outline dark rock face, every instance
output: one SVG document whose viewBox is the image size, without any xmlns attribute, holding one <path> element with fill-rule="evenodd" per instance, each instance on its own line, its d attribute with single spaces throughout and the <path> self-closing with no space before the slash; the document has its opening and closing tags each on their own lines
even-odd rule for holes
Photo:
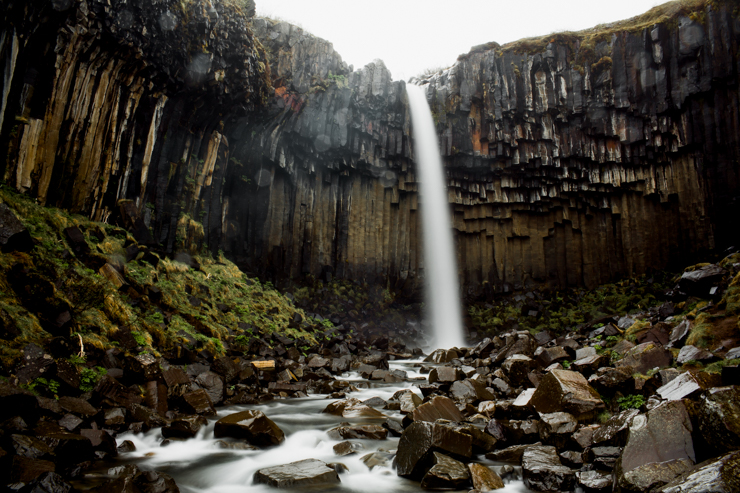
<svg viewBox="0 0 740 493">
<path fill-rule="evenodd" d="M 598 394 L 588 383 L 582 374 L 566 370 L 551 370 L 540 383 L 530 401 L 537 411 L 541 413 L 567 412 L 577 416 L 592 412 L 597 409 L 603 408 L 604 404 Z"/>
<path fill-rule="evenodd" d="M 572 491 L 575 487 L 576 480 L 574 471 L 567 467 L 562 465 L 559 458 L 555 447 L 549 446 L 533 446 L 524 451 L 522 458 L 522 466 L 524 483 L 529 488 L 536 491 Z"/>
<path fill-rule="evenodd" d="M 698 493 L 705 492 L 708 488 L 717 493 L 728 493 L 740 490 L 740 452 L 732 452 L 718 458 L 710 460 L 698 465 L 690 471 L 680 476 L 655 492 L 659 493 Z"/>
<path fill-rule="evenodd" d="M 470 482 L 470 474 L 467 467 L 461 462 L 434 451 L 432 461 L 433 465 L 429 471 L 425 474 L 421 481 L 421 487 L 424 489 L 450 489 L 457 490 L 461 489 Z"/>
<path fill-rule="evenodd" d="M 398 475 L 420 480 L 431 467 L 434 451 L 458 457 L 472 457 L 472 436 L 457 431 L 451 426 L 426 422 L 416 422 L 406 428 L 399 442 L 395 463 Z"/>
<path fill-rule="evenodd" d="M 339 483 L 340 479 L 335 469 L 318 460 L 312 459 L 304 460 L 284 465 L 262 469 L 256 472 L 253 480 L 258 483 L 263 483 L 277 488 L 304 487 L 320 485 L 329 485 Z"/>
<path fill-rule="evenodd" d="M 4 5 L 3 19 L 10 35 L 2 39 L 0 64 L 11 68 L 7 104 L 0 118 L 0 151 L 9 158 L 0 171 L 16 188 L 47 202 L 98 218 L 119 217 L 142 243 L 158 243 L 171 253 L 179 230 L 186 240 L 177 249 L 218 248 L 256 272 L 288 277 L 329 272 L 339 278 L 389 279 L 394 289 L 415 293 L 424 277 L 418 231 L 418 194 L 404 82 L 395 81 L 380 61 L 352 71 L 328 43 L 292 25 L 238 15 L 227 2 L 214 2 L 216 17 L 207 16 L 209 1 L 116 3 L 94 0 L 57 12 L 52 1 L 36 5 L 14 0 Z M 530 281 L 554 285 L 594 285 L 689 257 L 704 249 L 736 242 L 738 134 L 732 123 L 738 111 L 737 66 L 738 28 L 729 5 L 708 6 L 696 16 L 612 34 L 596 42 L 565 33 L 542 42 L 478 46 L 449 69 L 428 79 L 427 94 L 441 136 L 465 288 L 474 292 L 488 285 L 498 289 Z M 208 53 L 192 54 L 187 46 L 202 44 Z"/>
<path fill-rule="evenodd" d="M 276 445 L 282 443 L 285 439 L 284 433 L 273 421 L 268 418 L 260 411 L 244 411 L 229 415 L 219 420 L 216 424 L 214 430 L 214 436 L 217 438 L 226 437 L 241 438 L 246 440 L 251 444 L 261 447 Z"/>
</svg>

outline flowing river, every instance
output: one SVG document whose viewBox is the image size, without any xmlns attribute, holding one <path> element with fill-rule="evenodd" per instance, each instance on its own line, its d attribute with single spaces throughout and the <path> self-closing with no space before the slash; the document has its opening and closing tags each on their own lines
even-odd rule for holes
<svg viewBox="0 0 740 493">
<path fill-rule="evenodd" d="M 390 436 L 384 440 L 350 440 L 358 453 L 341 457 L 335 455 L 332 447 L 341 441 L 329 438 L 326 432 L 344 422 L 355 424 L 381 424 L 383 420 L 341 417 L 321 413 L 334 399 L 327 399 L 325 395 L 312 395 L 306 398 L 278 399 L 264 405 L 221 408 L 219 412 L 195 438 L 184 441 L 173 441 L 165 447 L 161 446 L 163 439 L 159 428 L 140 434 L 124 433 L 117 437 L 119 446 L 125 439 L 135 443 L 136 451 L 120 455 L 119 463 L 134 463 L 144 470 L 155 469 L 171 475 L 183 493 L 266 493 L 279 491 L 266 485 L 253 483 L 253 474 L 260 469 L 307 459 L 316 459 L 329 463 L 342 463 L 349 469 L 340 475 L 341 483 L 333 488 L 317 487 L 321 491 L 382 493 L 421 491 L 419 483 L 398 477 L 390 462 L 386 467 L 378 466 L 371 470 L 360 460 L 364 455 L 378 451 L 395 451 L 400 438 Z M 263 450 L 234 450 L 221 448 L 213 432 L 216 420 L 233 413 L 249 409 L 261 410 L 285 432 L 286 440 L 279 446 Z M 372 382 L 362 379 L 357 373 L 347 373 L 342 377 L 358 387 L 366 387 L 346 395 L 363 400 L 376 396 L 388 401 L 397 390 L 411 389 L 421 397 L 419 389 L 414 386 L 414 378 L 425 378 L 418 371 L 419 361 L 391 361 L 390 368 L 406 371 L 411 381 L 389 384 Z M 507 482 L 506 488 L 498 491 L 509 493 L 529 491 L 520 480 Z M 400 421 L 402 415 L 397 411 L 380 410 L 385 414 Z M 478 461 L 491 466 L 496 464 L 481 457 Z M 284 491 L 307 491 L 304 487 Z"/>
</svg>

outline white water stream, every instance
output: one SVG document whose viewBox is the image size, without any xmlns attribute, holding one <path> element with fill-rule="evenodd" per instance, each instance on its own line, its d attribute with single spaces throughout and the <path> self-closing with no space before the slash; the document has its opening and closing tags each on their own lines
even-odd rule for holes
<svg viewBox="0 0 740 493">
<path fill-rule="evenodd" d="M 333 446 L 340 442 L 329 438 L 325 432 L 345 421 L 354 424 L 380 424 L 384 421 L 358 418 L 344 418 L 320 413 L 326 406 L 336 400 L 326 399 L 324 395 L 315 395 L 306 398 L 278 400 L 259 406 L 237 406 L 220 409 L 219 413 L 197 437 L 182 442 L 173 441 L 165 447 L 160 446 L 163 439 L 159 428 L 140 434 L 125 433 L 117 437 L 118 444 L 130 439 L 136 446 L 136 451 L 123 454 L 118 459 L 122 462 L 133 462 L 145 470 L 154 469 L 172 475 L 182 493 L 264 493 L 280 491 L 305 491 L 307 489 L 277 490 L 261 484 L 253 484 L 252 479 L 255 472 L 260 469 L 307 459 L 316 459 L 329 463 L 342 463 L 350 470 L 340 475 L 341 483 L 333 488 L 320 487 L 314 491 L 353 493 L 388 493 L 421 492 L 420 483 L 398 477 L 391 465 L 370 470 L 360 459 L 366 454 L 380 450 L 395 451 L 399 438 L 389 436 L 386 440 L 350 440 L 358 449 L 356 454 L 340 457 L 334 455 Z M 247 409 L 261 410 L 285 432 L 286 440 L 281 446 L 255 451 L 221 449 L 213 435 L 215 419 Z M 410 381 L 394 384 L 378 384 L 347 395 L 362 400 L 377 396 L 387 400 L 398 390 L 409 388 L 421 395 Z M 413 366 L 416 362 L 391 362 L 391 368 L 407 371 L 409 378 L 421 376 Z M 521 481 L 512 481 L 499 491 L 505 493 L 521 493 L 529 491 Z M 348 381 L 367 382 L 351 372 L 343 377 Z M 386 415 L 400 420 L 401 416 L 397 411 L 381 410 Z M 488 465 L 494 464 L 481 457 L 477 460 Z"/>
<path fill-rule="evenodd" d="M 427 296 L 428 316 L 433 328 L 433 344 L 439 348 L 461 347 L 466 345 L 462 325 L 456 255 L 453 243 L 452 224 L 447 193 L 446 180 L 433 119 L 423 88 L 407 83 L 406 88 L 412 117 L 415 154 L 420 186 L 424 249 L 424 263 L 427 282 Z"/>
</svg>

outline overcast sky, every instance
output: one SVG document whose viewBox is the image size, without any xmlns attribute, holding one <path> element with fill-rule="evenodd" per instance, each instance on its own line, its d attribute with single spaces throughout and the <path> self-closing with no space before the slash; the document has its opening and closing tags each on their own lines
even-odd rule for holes
<svg viewBox="0 0 740 493">
<path fill-rule="evenodd" d="M 335 49 L 347 63 L 359 68 L 377 58 L 382 59 L 393 75 L 394 80 L 407 79 L 429 68 L 450 66 L 455 62 L 458 55 L 469 51 L 472 46 L 494 41 L 503 44 L 523 38 L 543 35 L 566 30 L 580 30 L 638 15 L 663 2 L 658 0 L 571 0 L 565 1 L 545 0 L 283 0 L 255 0 L 258 14 L 282 19 L 299 25 L 313 34 L 333 43 Z"/>
</svg>

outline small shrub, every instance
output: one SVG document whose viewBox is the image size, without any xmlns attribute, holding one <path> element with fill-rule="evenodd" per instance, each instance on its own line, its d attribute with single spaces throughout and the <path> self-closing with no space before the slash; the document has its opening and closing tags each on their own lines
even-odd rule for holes
<svg viewBox="0 0 740 493">
<path fill-rule="evenodd" d="M 627 395 L 616 400 L 621 410 L 634 409 L 638 409 L 645 404 L 645 400 L 643 396 L 638 394 Z"/>
</svg>

